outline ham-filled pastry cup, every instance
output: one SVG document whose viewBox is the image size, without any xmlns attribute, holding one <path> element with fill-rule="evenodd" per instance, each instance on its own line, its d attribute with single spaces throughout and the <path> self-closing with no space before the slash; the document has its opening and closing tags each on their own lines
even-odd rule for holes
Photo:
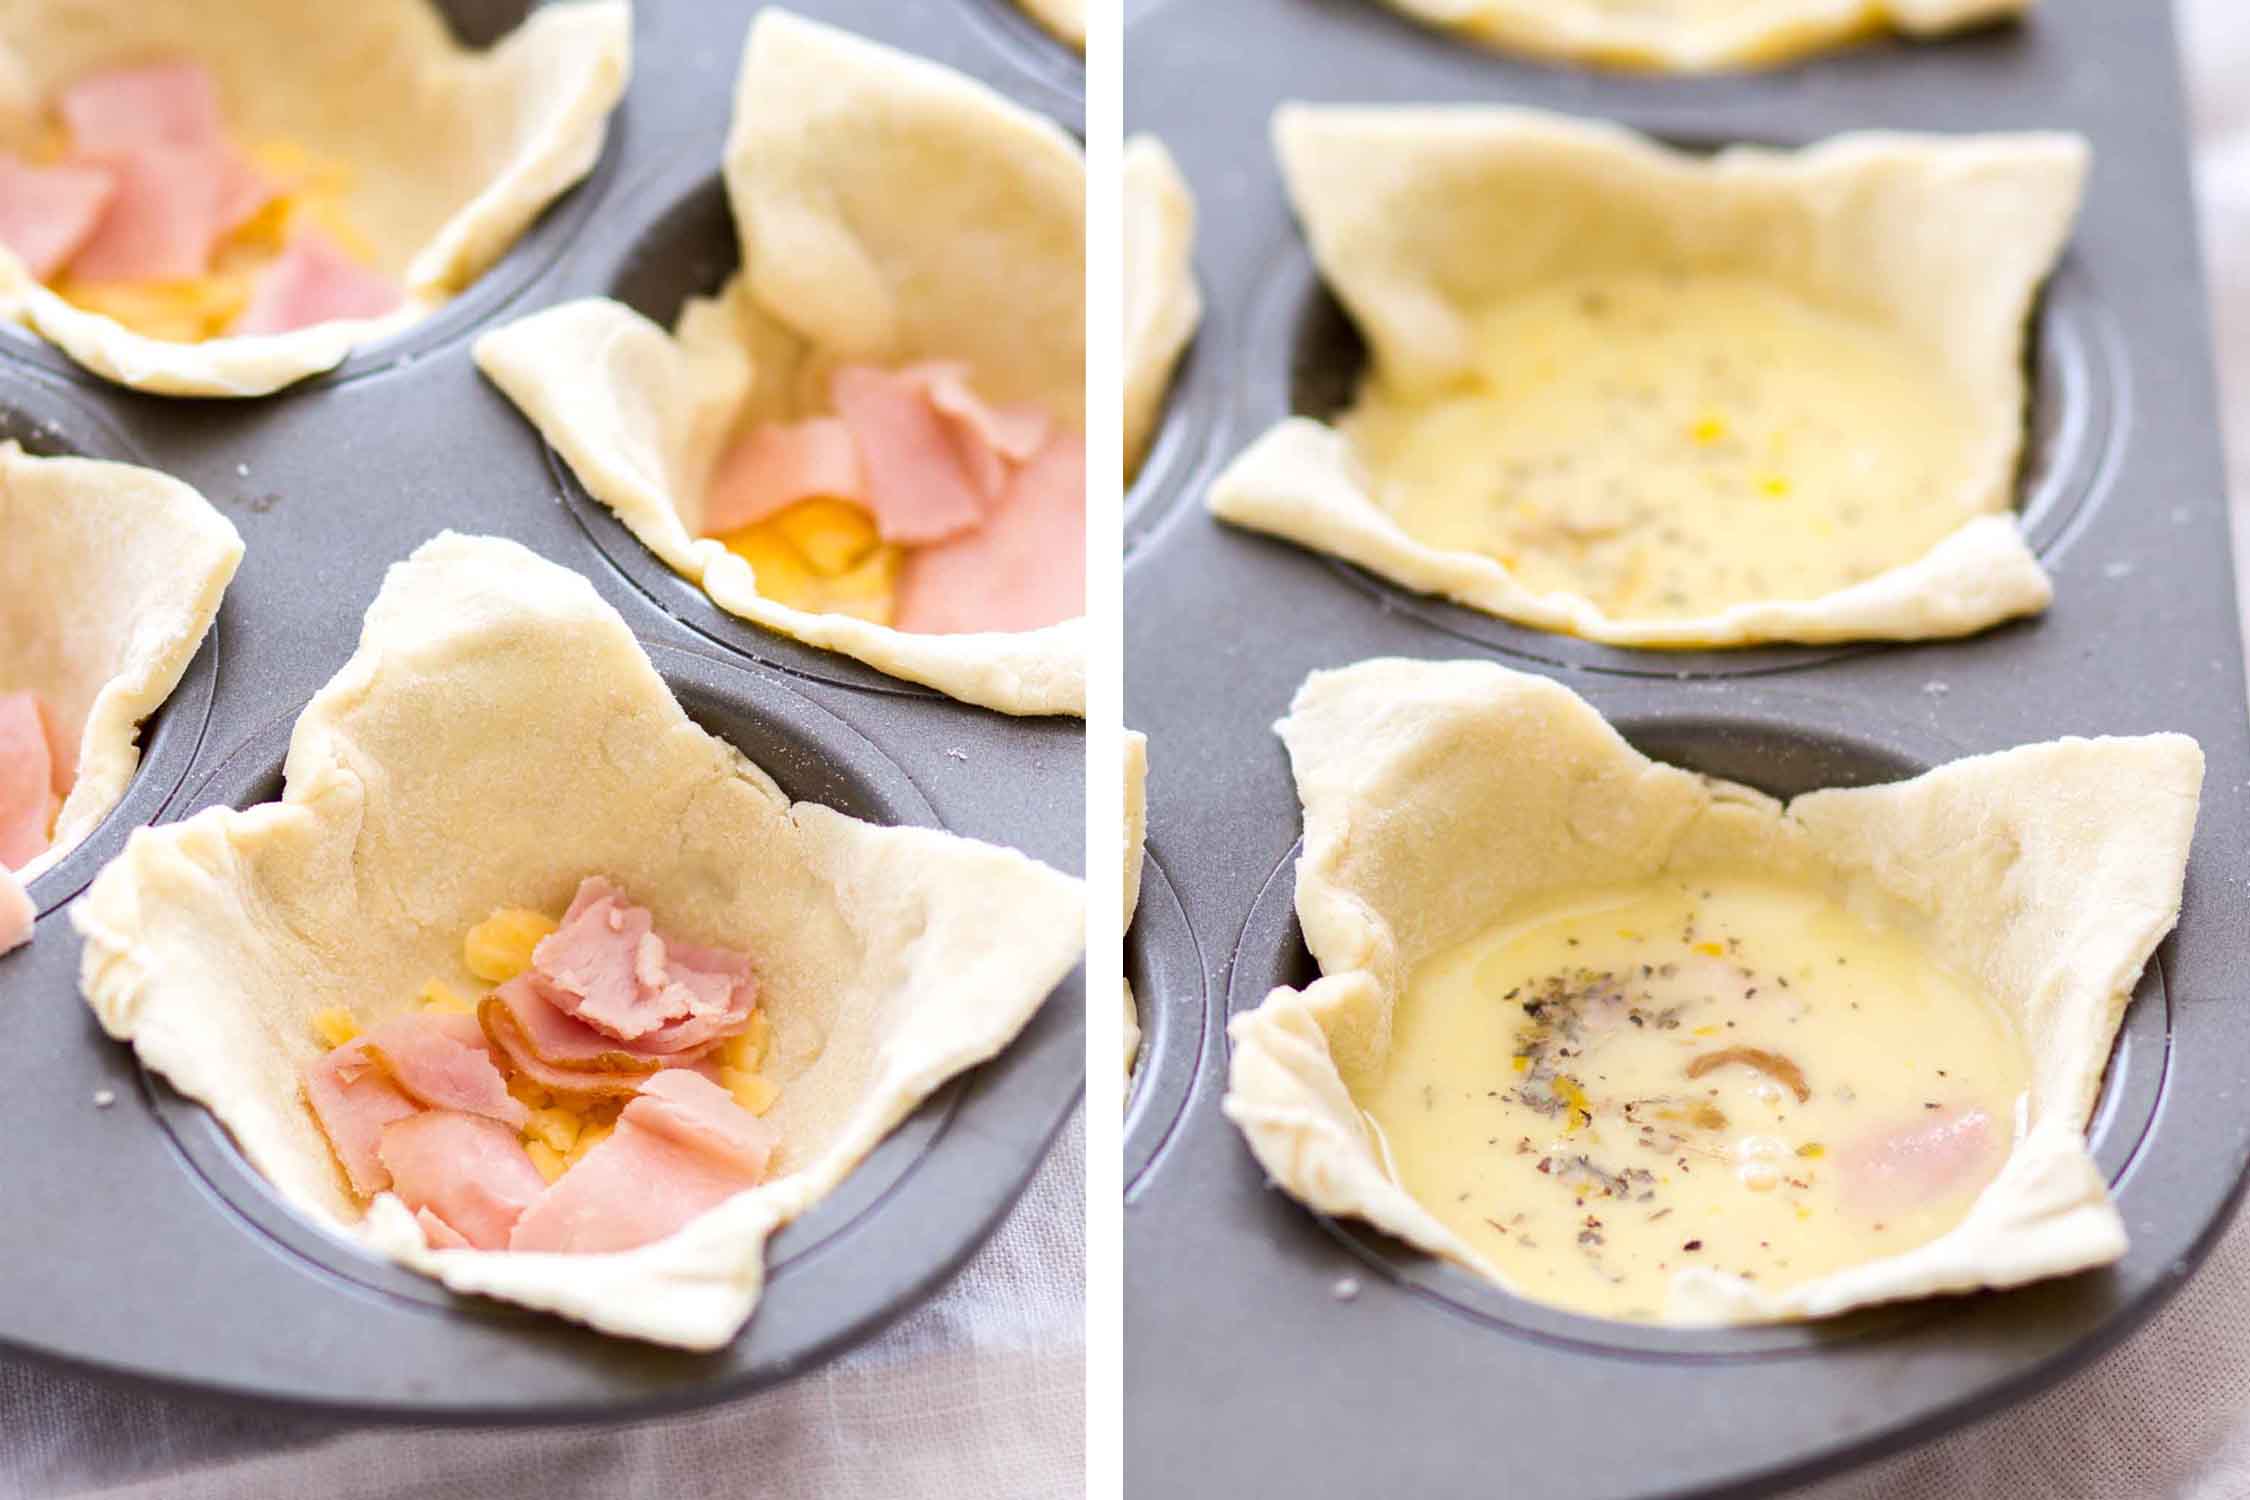
<svg viewBox="0 0 2250 1500">
<path fill-rule="evenodd" d="M 608 298 L 567 302 L 483 336 L 477 364 L 523 410 L 586 487 L 665 563 L 739 618 L 977 705 L 1017 715 L 1084 713 L 1084 156 L 1066 132 L 954 71 L 772 8 L 750 29 L 722 171 L 742 254 L 741 269 L 714 296 L 690 300 L 670 331 Z M 849 569 L 815 582 L 827 598 L 808 602 L 803 563 L 762 528 L 794 517 L 815 528 L 856 517 L 868 530 Z M 816 562 L 834 534 L 803 537 Z"/>
<path fill-rule="evenodd" d="M 335 367 L 357 347 L 407 328 L 465 289 L 596 163 L 630 68 L 631 13 L 627 0 L 570 0 L 536 7 L 518 28 L 488 50 L 461 46 L 433 0 L 357 0 L 351 5 L 309 5 L 287 0 L 14 0 L 0 25 L 0 311 L 102 378 L 159 395 L 258 397 Z M 214 334 L 151 334 L 165 307 L 198 292 L 208 304 L 233 278 L 246 301 Z M 247 233 L 274 239 L 276 257 L 227 263 Z"/>
<path fill-rule="evenodd" d="M 359 649 L 296 722 L 280 801 L 141 830 L 70 911 L 86 945 L 81 988 L 102 1026 L 225 1124 L 249 1160 L 310 1220 L 461 1291 L 561 1314 L 606 1332 L 697 1350 L 724 1345 L 748 1319 L 762 1292 L 766 1238 L 826 1196 L 913 1108 L 952 1077 L 1004 1050 L 1079 959 L 1084 947 L 1082 885 L 1020 853 L 923 827 L 878 826 L 788 796 L 763 769 L 689 719 L 624 622 L 582 577 L 505 540 L 442 534 L 392 569 L 367 616 Z M 412 1138 L 384 1137 L 381 1158 L 395 1180 L 363 1201 L 334 1154 L 304 1087 L 325 1052 L 320 1018 L 345 1009 L 372 1045 L 461 1034 L 457 1060 L 512 1036 L 485 1017 L 417 1010 L 433 983 L 471 997 L 487 987 L 461 936 L 506 908 L 568 913 L 558 943 L 535 950 L 557 985 L 579 984 L 571 924 L 607 902 L 644 937 L 652 912 L 673 970 L 726 971 L 736 1004 L 755 1003 L 771 1027 L 760 1068 L 776 1089 L 758 1120 L 735 1111 L 722 1087 L 682 1067 L 642 1086 L 605 1144 L 556 1181 L 574 1197 L 524 1215 L 528 1224 L 562 1211 L 607 1217 L 513 1240 L 579 1249 L 476 1249 L 478 1213 L 440 1204 L 454 1237 L 400 1195 L 446 1196 L 448 1174 L 479 1172 L 478 1153 L 521 1156 L 512 1129 L 477 1119 L 473 1101 L 413 1116 Z M 668 1212 L 665 1181 L 634 1202 L 635 1125 L 753 1153 L 757 1181 L 646 1244 L 628 1217 Z M 394 1051 L 385 1067 L 405 1086 L 414 1060 Z"/>
<path fill-rule="evenodd" d="M 175 478 L 132 464 L 75 457 L 36 458 L 11 441 L 0 445 L 0 572 L 0 952 L 28 939 L 34 910 L 24 887 L 76 849 L 117 806 L 140 765 L 139 725 L 171 695 L 212 625 L 244 551 L 238 532 L 197 491 Z"/>
</svg>

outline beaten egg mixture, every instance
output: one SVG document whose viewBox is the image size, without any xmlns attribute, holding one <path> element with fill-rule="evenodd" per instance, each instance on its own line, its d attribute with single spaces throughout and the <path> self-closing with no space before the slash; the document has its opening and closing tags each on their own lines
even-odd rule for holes
<svg viewBox="0 0 2250 1500">
<path fill-rule="evenodd" d="M 1583 596 L 1615 619 L 1693 619 L 1743 602 L 1808 599 L 1834 592 L 1916 559 L 1973 517 L 1962 489 L 1975 455 L 1958 395 L 1922 352 L 1873 321 L 1847 316 L 1757 278 L 1653 272 L 1593 275 L 1564 281 L 1489 309 L 1475 329 L 1475 376 L 1439 400 L 1404 400 L 1371 381 L 1340 425 L 1356 446 L 1382 504 L 1404 530 L 1431 546 L 1490 555 L 1534 592 Z"/>
<path fill-rule="evenodd" d="M 1550 899 L 1416 968 L 1397 1013 L 1385 1074 L 1358 1099 L 1398 1182 L 1526 1297 L 1620 1321 L 1661 1321 L 1671 1276 L 1692 1265 L 1731 1273 L 1777 1289 L 1919 1246 L 1957 1225 L 2009 1154 L 2030 1069 L 2024 1043 L 2007 1013 L 1900 934 L 1873 928 L 1821 893 L 1742 874 L 1714 872 Z"/>
</svg>

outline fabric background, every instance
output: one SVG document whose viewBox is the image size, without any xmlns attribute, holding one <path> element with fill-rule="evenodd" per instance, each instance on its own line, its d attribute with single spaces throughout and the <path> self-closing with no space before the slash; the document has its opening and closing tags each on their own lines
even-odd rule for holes
<svg viewBox="0 0 2250 1500">
<path fill-rule="evenodd" d="M 1004 1225 L 945 1292 L 857 1351 L 785 1387 L 695 1415 L 619 1426 L 529 1430 L 356 1429 L 319 1421 L 233 1413 L 222 1407 L 127 1392 L 34 1366 L 0 1361 L 0 1497 L 100 1496 L 108 1500 L 795 1500 L 1059 1500 L 1084 1494 L 1085 1135 L 1082 1109 L 1073 1118 Z"/>
</svg>

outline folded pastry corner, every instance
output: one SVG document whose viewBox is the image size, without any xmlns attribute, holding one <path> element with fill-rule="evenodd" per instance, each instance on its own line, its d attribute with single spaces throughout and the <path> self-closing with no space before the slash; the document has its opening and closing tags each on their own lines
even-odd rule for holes
<svg viewBox="0 0 2250 1500">
<path fill-rule="evenodd" d="M 1124 276 L 1125 447 L 1127 483 L 1135 476 L 1155 435 L 1160 414 L 1180 356 L 1194 336 L 1203 309 L 1194 277 L 1195 207 L 1191 192 L 1161 139 L 1144 133 L 1126 141 L 1121 164 Z"/>
<path fill-rule="evenodd" d="M 1617 127 L 1522 108 L 1289 106 L 1273 123 L 1283 174 L 1322 275 L 1369 343 L 1370 365 L 1356 405 L 1333 424 L 1300 415 L 1276 425 L 1229 465 L 1208 495 L 1215 515 L 1346 558 L 1398 583 L 1530 626 L 1618 645 L 1676 647 L 1960 636 L 2045 607 L 2053 592 L 2011 512 L 2024 429 L 2026 327 L 2037 293 L 2065 247 L 2088 165 L 2086 143 L 2066 133 L 1946 137 L 1880 132 L 1842 136 L 1796 152 L 1736 146 L 1706 157 L 1673 151 Z"/>
<path fill-rule="evenodd" d="M 1016 715 L 1084 712 L 1083 154 L 1061 129 L 953 70 L 770 7 L 751 25 L 722 172 L 743 253 L 742 267 L 714 297 L 690 300 L 669 332 L 614 300 L 588 299 L 545 310 L 482 336 L 476 362 L 555 447 L 587 490 L 661 560 L 739 618 L 969 702 Z M 974 232 L 930 233 L 931 223 L 974 226 Z"/>
<path fill-rule="evenodd" d="M 139 726 L 171 695 L 212 626 L 244 550 L 235 528 L 192 487 L 167 475 L 136 465 L 84 457 L 36 457 L 11 440 L 0 444 L 0 523 L 10 540 L 0 551 L 0 598 L 7 601 L 8 629 L 0 635 L 0 863 L 26 884 L 77 848 L 117 805 L 140 765 Z"/>
<path fill-rule="evenodd" d="M 1596 1261 L 1585 1306 L 1623 1278 L 1619 1242 L 1647 1218 L 1724 1228 L 1724 1212 L 1679 1195 L 1738 1189 L 1743 1213 L 1786 1207 L 1756 1276 L 1708 1260 L 1692 1226 L 1658 1248 L 1649 1321 L 1688 1324 L 1810 1319 L 1881 1301 L 2027 1282 L 2108 1263 L 2124 1253 L 2126 1232 L 2083 1136 L 2117 1030 L 2145 964 L 2177 919 L 2204 764 L 2196 742 L 2179 734 L 2055 741 L 1956 760 L 1904 781 L 1776 799 L 1647 759 L 1560 683 L 1486 663 L 1377 660 L 1308 677 L 1281 725 L 1304 809 L 1295 907 L 1321 978 L 1301 991 L 1283 986 L 1230 1024 L 1234 1047 L 1224 1110 L 1278 1186 L 1322 1213 L 1358 1218 L 1524 1295 L 1572 1303 L 1526 1258 L 1531 1186 L 1572 1183 L 1580 1205 L 1558 1204 L 1568 1231 L 1539 1238 L 1576 1276 Z M 1407 1049 L 1428 1058 L 1438 1032 L 1400 1027 L 1408 990 L 1433 972 L 1473 983 L 1476 1026 L 1520 1025 L 1497 1053 L 1451 1045 L 1445 1065 L 1482 1069 L 1466 1096 L 1498 1159 L 1539 1167 L 1501 1208 L 1411 1190 L 1413 1144 L 1380 1128 L 1388 1071 Z M 1949 976 L 1913 990 L 1925 1022 L 1878 1014 L 1910 1003 L 1888 969 L 1842 992 L 1844 969 L 1762 969 L 1756 935 L 1723 941 L 1708 915 L 1656 931 L 1602 892 L 1685 884 L 1691 903 L 1730 868 L 1799 887 L 1831 935 L 1865 927 L 1931 956 Z M 1994 1109 L 1959 1108 L 1977 1081 L 1928 1070 L 1955 1019 L 2022 1070 Z M 1551 981 L 1528 993 L 1497 943 L 1536 944 L 1539 914 L 1574 922 Z M 1815 1213 L 1854 1221 L 1858 1238 L 1792 1272 L 1785 1234 L 1821 1227 Z M 1646 1090 L 1614 1069 L 1632 1047 L 1657 1050 L 1678 1081 Z M 1815 1067 L 1740 1040 L 1762 1027 L 1814 1058 L 1816 1021 L 1834 1044 Z M 1811 1096 L 1843 1135 L 1784 1149 Z M 1447 1102 L 1447 1084 L 1415 1082 L 1404 1122 Z M 1851 1038 L 1899 1024 L 1915 1039 L 1903 1050 Z M 1949 1211 L 1909 1226 L 1921 1194 Z M 1649 966 L 1611 962 L 1618 945 L 1649 953 Z M 1494 1111 L 1525 1108 L 1522 1139 Z M 1729 1127 L 1717 1105 L 1750 1111 Z"/>
<path fill-rule="evenodd" d="M 1013 851 L 926 828 L 880 827 L 787 796 L 763 770 L 689 720 L 625 624 L 582 578 L 504 540 L 444 534 L 392 569 L 368 614 L 358 651 L 299 717 L 278 802 L 212 809 L 137 834 L 70 911 L 85 944 L 81 990 L 102 1026 L 225 1124 L 247 1158 L 299 1212 L 451 1287 L 562 1314 L 607 1332 L 697 1349 L 725 1344 L 759 1299 L 766 1237 L 819 1201 L 933 1089 L 1005 1048 L 1083 951 L 1081 884 Z M 722 1041 L 756 1034 L 756 1073 L 735 1072 Z"/>
</svg>

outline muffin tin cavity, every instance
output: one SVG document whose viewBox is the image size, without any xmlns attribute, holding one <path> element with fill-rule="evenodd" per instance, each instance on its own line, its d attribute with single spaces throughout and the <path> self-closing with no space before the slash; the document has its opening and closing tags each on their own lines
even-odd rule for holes
<svg viewBox="0 0 2250 1500">
<path fill-rule="evenodd" d="M 2024 443 L 2017 474 L 2016 509 L 2032 550 L 2051 564 L 2105 488 L 2126 397 L 2124 371 L 2112 316 L 2082 264 L 2067 256 L 2046 286 L 2031 317 L 2025 354 L 2027 390 Z M 1241 401 L 1244 432 L 1253 435 L 1289 415 L 1331 422 L 1352 404 L 1366 367 L 1366 343 L 1299 240 L 1279 250 L 1250 319 Z M 1455 636 L 1520 658 L 1623 675 L 1679 679 L 1757 675 L 1802 668 L 1875 649 L 1879 643 L 1759 646 L 1724 650 L 1631 650 L 1535 629 L 1404 588 L 1343 560 L 1323 556 L 1320 561 L 1380 603 Z M 2062 597 L 2051 608 L 2071 607 Z"/>
<path fill-rule="evenodd" d="M 140 762 L 121 799 L 87 839 L 28 884 L 29 895 L 43 918 L 83 889 L 124 843 L 132 829 L 152 822 L 187 778 L 209 723 L 227 617 L 224 609 L 168 699 L 142 723 L 138 738 Z M 0 402 L 0 441 L 16 441 L 29 453 L 41 457 L 81 457 L 146 465 L 147 461 L 105 417 L 44 380 L 18 377 Z"/>
<path fill-rule="evenodd" d="M 1127 1194 L 1160 1155 L 1195 1087 L 1211 1023 L 1204 956 L 1184 909 L 1154 850 L 1144 859 L 1141 898 L 1125 946 L 1126 975 L 1137 1009 L 1141 1040 L 1128 1090 L 1125 1122 L 1123 1182 Z"/>
<path fill-rule="evenodd" d="M 794 800 L 817 802 L 863 820 L 889 825 L 939 826 L 938 817 L 904 770 L 876 745 L 783 682 L 677 648 L 651 647 L 651 654 L 689 716 L 765 769 Z M 509 1304 L 456 1297 L 436 1282 L 398 1267 L 298 1215 L 240 1153 L 229 1134 L 210 1114 L 144 1067 L 141 1085 L 172 1140 L 200 1179 L 254 1229 L 300 1258 L 358 1285 L 433 1307 L 465 1310 L 483 1318 L 520 1323 L 533 1315 Z M 813 1210 L 778 1233 L 768 1246 L 767 1275 L 777 1277 L 847 1232 L 921 1166 L 954 1119 L 967 1083 L 958 1079 L 932 1097 Z M 185 800 L 181 813 L 217 806 L 247 807 L 279 800 L 294 717 L 261 730 L 212 771 Z M 916 1232 L 942 1235 L 943 1227 L 924 1220 Z"/>
<path fill-rule="evenodd" d="M 1322 1218 L 1322 1227 L 1386 1277 L 1468 1319 L 1507 1332 L 1635 1357 L 1696 1362 L 1758 1358 L 1828 1349 L 1844 1341 L 1882 1337 L 1943 1320 L 1961 1305 L 1961 1299 L 1931 1299 L 1870 1309 L 1821 1322 L 1712 1329 L 1673 1329 L 1625 1324 L 1571 1314 L 1506 1293 L 1470 1272 L 1422 1253 L 1358 1221 Z M 1656 760 L 1753 787 L 1784 799 L 1824 787 L 1861 786 L 1911 778 L 1959 752 L 1914 740 L 1883 741 L 1836 728 L 1807 729 L 1765 717 L 1645 714 L 1612 720 L 1633 746 Z M 2095 1159 L 2114 1191 L 2127 1177 L 2154 1120 L 2168 1071 L 2172 1007 L 2161 951 L 2141 978 L 2114 1047 L 2088 1133 Z M 1304 944 L 1294 909 L 1294 874 L 1301 842 L 1273 872 L 1257 896 L 1229 970 L 1228 1015 L 1254 1009 L 1275 986 L 1306 987 L 1321 976 Z"/>
<path fill-rule="evenodd" d="M 1015 0 L 956 0 L 972 27 L 1044 94 L 1073 108 L 1081 107 L 1085 84 L 1085 60 L 1078 50 L 1051 33 Z M 1089 28 L 1099 32 L 1101 16 L 1098 9 L 1088 16 Z"/>
<path fill-rule="evenodd" d="M 347 382 L 410 365 L 451 345 L 499 318 L 550 268 L 583 231 L 608 190 L 618 157 L 629 105 L 622 100 L 610 117 L 603 153 L 584 178 L 556 198 L 494 263 L 459 293 L 425 317 L 391 335 L 362 344 L 332 370 L 300 383 L 301 387 Z M 508 35 L 538 7 L 561 0 L 433 0 L 458 40 L 476 48 L 488 47 Z M 0 323 L 0 353 L 87 384 L 106 384 L 39 335 L 14 323 Z"/>
</svg>

